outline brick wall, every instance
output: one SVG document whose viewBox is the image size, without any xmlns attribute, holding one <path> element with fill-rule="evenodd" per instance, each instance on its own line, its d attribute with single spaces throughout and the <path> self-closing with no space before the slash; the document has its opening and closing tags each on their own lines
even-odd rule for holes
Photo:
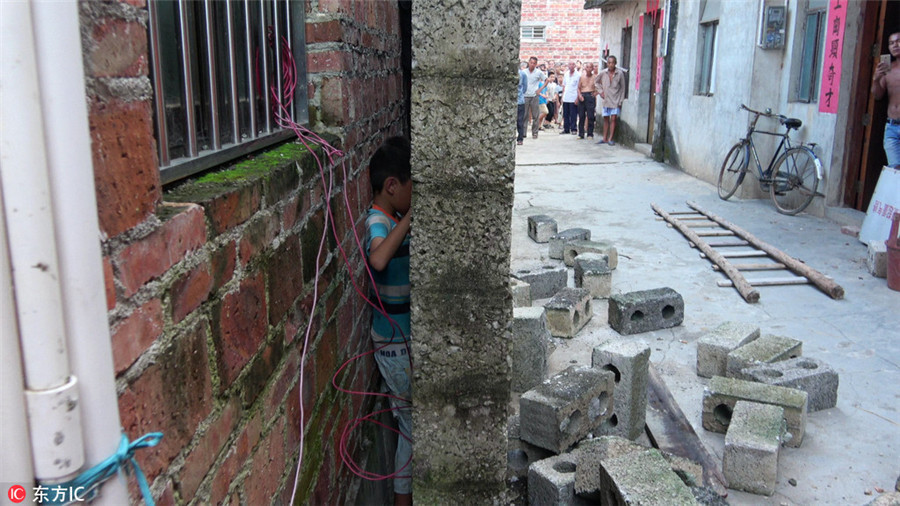
<svg viewBox="0 0 900 506">
<path fill-rule="evenodd" d="M 598 63 L 603 45 L 600 36 L 601 9 L 584 10 L 584 0 L 522 0 L 521 23 L 539 23 L 546 24 L 545 35 L 545 42 L 521 42 L 519 54 L 520 61 L 535 55 L 542 62 L 551 60 L 558 63 L 566 63 L 577 60 Z"/>
<path fill-rule="evenodd" d="M 351 286 L 352 277 L 365 289 L 363 263 L 353 243 L 352 227 L 363 234 L 363 212 L 372 198 L 364 165 L 386 136 L 401 134 L 404 111 L 397 3 L 359 0 L 311 0 L 307 2 L 308 81 L 310 125 L 345 150 L 346 180 L 336 164 L 335 189 L 326 195 L 310 150 L 289 143 L 170 188 L 162 188 L 157 167 L 148 64 L 145 0 L 81 1 L 81 18 L 97 198 L 102 231 L 108 307 L 122 426 L 132 440 L 152 430 L 165 433 L 160 446 L 137 453 L 159 504 L 264 504 L 289 502 L 299 455 L 301 374 L 305 415 L 305 445 L 298 497 L 305 502 L 338 504 L 353 500 L 356 479 L 340 461 L 338 443 L 346 421 L 371 412 L 373 401 L 338 392 L 331 384 L 336 369 L 349 358 L 368 349 L 368 311 Z M 349 390 L 374 391 L 379 375 L 370 356 L 350 366 L 336 381 Z M 336 239 L 330 232 L 320 263 L 315 262 L 326 217 L 326 200 L 335 208 Z M 350 439 L 349 452 L 359 461 L 365 460 L 363 434 L 359 429 Z M 350 270 L 341 262 L 337 240 L 350 255 Z M 352 217 L 342 210 L 345 194 L 351 203 Z M 299 367 L 304 346 L 308 353 L 306 367 Z M 310 321 L 312 330 L 307 344 L 303 336 Z M 132 482 L 132 498 L 140 495 Z"/>
</svg>

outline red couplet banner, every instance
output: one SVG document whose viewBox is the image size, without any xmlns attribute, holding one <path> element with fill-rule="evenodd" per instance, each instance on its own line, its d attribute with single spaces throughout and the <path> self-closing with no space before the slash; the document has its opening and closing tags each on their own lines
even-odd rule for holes
<svg viewBox="0 0 900 506">
<path fill-rule="evenodd" d="M 842 51 L 846 21 L 846 8 L 848 0 L 830 0 L 828 22 L 826 29 L 826 41 L 824 49 L 824 54 L 820 93 L 818 98 L 820 112 L 831 113 L 837 113 L 840 87 L 842 64 Z"/>
</svg>

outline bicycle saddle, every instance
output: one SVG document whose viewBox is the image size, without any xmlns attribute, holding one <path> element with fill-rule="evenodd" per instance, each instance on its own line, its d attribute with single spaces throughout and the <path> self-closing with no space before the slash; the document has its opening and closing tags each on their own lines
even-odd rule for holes
<svg viewBox="0 0 900 506">
<path fill-rule="evenodd" d="M 802 120 L 795 118 L 787 118 L 781 117 L 781 123 L 789 129 L 799 129 L 802 124 Z"/>
</svg>

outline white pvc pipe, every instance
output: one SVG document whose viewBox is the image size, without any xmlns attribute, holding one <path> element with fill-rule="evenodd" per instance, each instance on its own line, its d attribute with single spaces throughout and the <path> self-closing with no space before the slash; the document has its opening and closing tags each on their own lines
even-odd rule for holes
<svg viewBox="0 0 900 506">
<path fill-rule="evenodd" d="M 0 412 L 0 474 L 3 481 L 21 485 L 25 487 L 34 482 L 33 465 L 25 408 L 23 374 L 20 358 L 20 351 L 12 285 L 10 281 L 11 269 L 7 252 L 8 248 L 4 212 L 0 203 L 0 360 L 4 360 L 0 371 L 0 404 L 3 408 Z"/>
<path fill-rule="evenodd" d="M 60 386 L 68 380 L 69 372 L 63 318 L 50 189 L 46 165 L 43 122 L 41 118 L 34 45 L 31 35 L 31 21 L 30 4 L 26 2 L 2 2 L 0 29 L 3 39 L 0 45 L 0 93 L 0 171 L 12 266 L 19 325 L 24 357 L 25 383 L 29 389 L 46 390 Z"/>
<path fill-rule="evenodd" d="M 53 197 L 57 241 L 59 248 L 59 267 L 66 332 L 69 337 L 69 358 L 74 374 L 79 378 L 86 463 L 89 468 L 115 453 L 122 433 L 120 423 L 110 336 L 107 318 L 105 288 L 100 245 L 101 238 L 95 192 L 79 23 L 78 5 L 76 1 L 36 0 L 32 5 L 40 87 L 43 107 L 48 166 Z M 116 505 L 129 504 L 127 486 L 123 477 L 107 481 L 94 505 Z"/>
</svg>

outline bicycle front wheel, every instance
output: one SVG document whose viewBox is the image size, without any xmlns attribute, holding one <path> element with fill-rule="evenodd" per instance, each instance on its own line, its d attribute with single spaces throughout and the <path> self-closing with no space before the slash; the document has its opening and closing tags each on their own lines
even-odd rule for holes
<svg viewBox="0 0 900 506">
<path fill-rule="evenodd" d="M 729 151 L 720 169 L 717 182 L 718 195 L 721 199 L 726 200 L 732 196 L 740 185 L 746 173 L 747 168 L 749 164 L 749 145 L 744 141 L 740 141 L 733 146 Z"/>
<path fill-rule="evenodd" d="M 783 214 L 795 215 L 802 211 L 808 206 L 815 196 L 819 180 L 817 169 L 821 164 L 813 151 L 805 147 L 793 147 L 781 155 L 775 164 L 775 168 L 773 180 L 770 186 L 770 195 L 778 211 Z"/>
</svg>

